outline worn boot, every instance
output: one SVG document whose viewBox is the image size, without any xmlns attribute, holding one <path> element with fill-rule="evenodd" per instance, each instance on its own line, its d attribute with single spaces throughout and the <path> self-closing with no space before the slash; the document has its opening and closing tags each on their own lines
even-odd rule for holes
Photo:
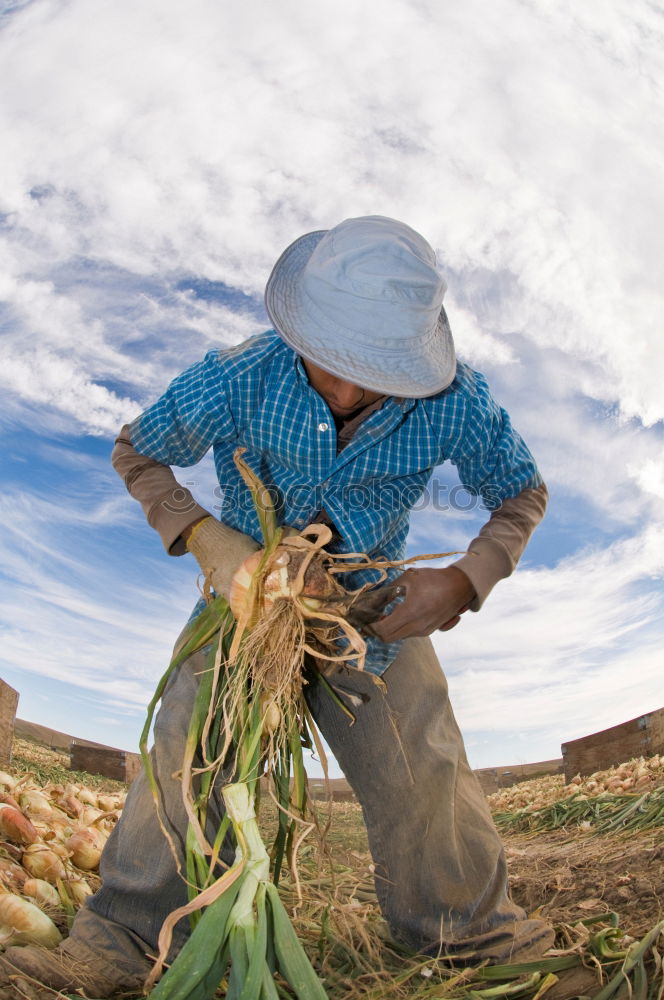
<svg viewBox="0 0 664 1000">
<path fill-rule="evenodd" d="M 436 957 L 443 957 L 459 967 L 470 967 L 488 962 L 492 965 L 506 965 L 533 962 L 546 957 L 546 952 L 553 947 L 556 932 L 549 923 L 540 919 L 524 919 L 518 921 L 503 923 L 498 928 L 486 933 L 427 948 L 423 953 Z"/>
<path fill-rule="evenodd" d="M 147 961 L 144 969 L 134 966 L 129 967 L 115 961 L 111 963 L 79 942 L 64 941 L 58 948 L 51 950 L 33 946 L 11 947 L 0 956 L 0 1000 L 54 1000 L 64 992 L 70 993 L 75 991 L 86 998 L 105 998 L 139 994 L 151 967 Z"/>
</svg>

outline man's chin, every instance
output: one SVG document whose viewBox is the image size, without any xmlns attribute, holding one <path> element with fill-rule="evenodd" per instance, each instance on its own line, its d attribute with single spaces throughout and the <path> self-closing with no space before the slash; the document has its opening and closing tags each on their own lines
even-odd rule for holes
<svg viewBox="0 0 664 1000">
<path fill-rule="evenodd" d="M 334 416 L 340 419 L 347 419 L 355 415 L 364 407 L 360 406 L 352 409 L 341 409 L 337 407 L 329 407 L 333 415 Z"/>
</svg>

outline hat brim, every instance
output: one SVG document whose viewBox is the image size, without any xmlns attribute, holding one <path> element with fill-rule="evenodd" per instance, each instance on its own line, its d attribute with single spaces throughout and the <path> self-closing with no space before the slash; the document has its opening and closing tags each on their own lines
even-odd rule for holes
<svg viewBox="0 0 664 1000">
<path fill-rule="evenodd" d="M 296 353 L 334 375 L 375 392 L 409 398 L 422 398 L 436 394 L 449 386 L 455 377 L 456 363 L 454 344 L 446 313 L 442 306 L 436 326 L 407 351 L 358 344 L 351 333 L 326 317 L 319 317 L 304 296 L 301 278 L 305 267 L 316 247 L 328 231 L 324 230 L 306 234 L 287 247 L 276 263 L 268 280 L 265 293 L 265 307 L 276 331 Z"/>
</svg>

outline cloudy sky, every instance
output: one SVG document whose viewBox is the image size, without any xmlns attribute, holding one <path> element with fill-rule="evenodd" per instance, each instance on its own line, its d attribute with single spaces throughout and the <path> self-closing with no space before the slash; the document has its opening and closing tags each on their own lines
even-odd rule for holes
<svg viewBox="0 0 664 1000">
<path fill-rule="evenodd" d="M 266 327 L 261 294 L 274 259 L 296 236 L 365 213 L 401 218 L 422 232 L 437 250 L 448 281 L 447 309 L 461 357 L 483 371 L 537 457 L 551 493 L 551 507 L 516 574 L 497 588 L 481 612 L 435 640 L 474 766 L 499 765 L 558 757 L 562 743 L 663 706 L 664 428 L 662 301 L 664 14 L 650 0 L 463 0 L 279 0 L 189 0 L 0 0 L 0 357 L 3 526 L 0 542 L 0 675 L 20 692 L 19 716 L 83 737 L 134 750 L 146 704 L 196 596 L 196 569 L 191 558 L 169 559 L 108 464 L 116 429 L 157 397 L 173 376 L 214 346 L 234 344 Z M 411 552 L 464 547 L 482 521 L 481 512 L 422 509 L 414 514 Z M 211 465 L 177 471 L 207 506 L 214 504 Z M 455 473 L 442 469 L 440 481 L 453 486 Z"/>
</svg>

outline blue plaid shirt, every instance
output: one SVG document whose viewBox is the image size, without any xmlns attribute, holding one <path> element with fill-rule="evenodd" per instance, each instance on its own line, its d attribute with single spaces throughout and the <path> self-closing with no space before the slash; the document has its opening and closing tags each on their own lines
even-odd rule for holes
<svg viewBox="0 0 664 1000">
<path fill-rule="evenodd" d="M 454 382 L 442 392 L 426 399 L 389 399 L 361 423 L 347 446 L 338 453 L 334 418 L 325 401 L 311 388 L 300 358 L 271 330 L 230 349 L 212 351 L 176 378 L 161 398 L 131 424 L 131 441 L 138 452 L 164 464 L 185 467 L 198 463 L 211 447 L 221 490 L 221 520 L 261 542 L 261 533 L 251 497 L 232 460 L 236 447 L 246 447 L 244 458 L 270 490 L 281 522 L 301 529 L 325 509 L 339 531 L 338 551 L 361 552 L 396 560 L 404 557 L 410 509 L 420 500 L 435 466 L 449 459 L 458 469 L 460 480 L 469 491 L 480 495 L 489 511 L 500 506 L 502 501 L 542 482 L 530 452 L 512 426 L 508 415 L 492 398 L 484 376 L 459 362 Z M 368 643 L 367 669 L 380 676 L 396 656 L 401 643 L 386 644 L 372 638 Z M 350 588 L 367 580 L 366 572 L 349 574 L 345 581 Z"/>
</svg>

